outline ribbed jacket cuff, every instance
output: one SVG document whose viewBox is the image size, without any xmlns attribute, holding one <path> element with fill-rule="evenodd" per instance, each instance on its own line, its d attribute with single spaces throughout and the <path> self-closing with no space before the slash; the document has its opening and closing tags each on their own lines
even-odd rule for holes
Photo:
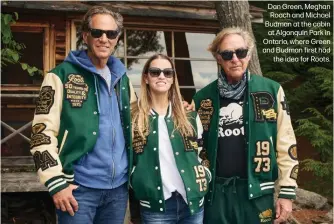
<svg viewBox="0 0 334 224">
<path fill-rule="evenodd" d="M 294 187 L 286 187 L 282 186 L 280 190 L 279 195 L 278 197 L 280 198 L 291 199 L 295 199 L 296 197 L 296 188 Z"/>
<path fill-rule="evenodd" d="M 45 182 L 45 186 L 47 187 L 50 194 L 52 196 L 58 192 L 64 189 L 70 185 L 67 182 L 63 177 L 64 176 L 57 176 L 55 177 L 54 177 Z"/>
</svg>

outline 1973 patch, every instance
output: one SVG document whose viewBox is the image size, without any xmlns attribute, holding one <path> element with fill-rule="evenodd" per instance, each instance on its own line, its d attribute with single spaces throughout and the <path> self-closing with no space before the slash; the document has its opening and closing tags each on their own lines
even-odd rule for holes
<svg viewBox="0 0 334 224">
<path fill-rule="evenodd" d="M 55 90 L 53 90 L 51 86 L 43 86 L 40 91 L 39 96 L 36 102 L 36 107 L 35 114 L 49 114 L 51 108 L 54 102 L 54 98 Z"/>
<path fill-rule="evenodd" d="M 46 129 L 46 125 L 43 123 L 36 123 L 32 128 L 32 132 L 30 144 L 30 148 L 31 148 L 42 145 L 47 145 L 51 143 L 50 137 L 43 133 L 42 132 Z"/>
<path fill-rule="evenodd" d="M 69 81 L 65 84 L 66 94 L 66 98 L 70 103 L 72 107 L 82 107 L 83 103 L 84 100 L 86 102 L 89 89 L 88 85 L 85 82 L 83 76 L 76 74 L 72 74 L 68 76 Z"/>
</svg>

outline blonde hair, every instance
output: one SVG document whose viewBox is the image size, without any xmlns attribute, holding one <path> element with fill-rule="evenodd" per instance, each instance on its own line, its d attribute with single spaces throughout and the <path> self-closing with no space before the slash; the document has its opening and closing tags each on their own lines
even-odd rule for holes
<svg viewBox="0 0 334 224">
<path fill-rule="evenodd" d="M 161 54 L 157 54 L 150 57 L 144 66 L 142 73 L 141 82 L 140 96 L 138 102 L 134 102 L 131 106 L 132 124 L 132 133 L 134 137 L 134 131 L 137 131 L 142 138 L 144 139 L 148 136 L 150 124 L 149 123 L 150 110 L 152 106 L 152 102 L 151 93 L 149 86 L 145 83 L 145 78 L 148 74 L 148 70 L 150 67 L 152 61 L 156 59 L 164 59 L 169 61 L 174 71 L 175 71 L 175 67 L 172 61 L 168 56 Z M 172 105 L 172 118 L 174 122 L 174 131 L 177 130 L 184 136 L 191 136 L 194 134 L 194 130 L 188 119 L 187 115 L 184 108 L 178 82 L 176 72 L 174 75 L 174 81 L 170 88 L 168 92 L 168 99 Z"/>
<path fill-rule="evenodd" d="M 240 35 L 245 41 L 249 51 L 247 52 L 251 53 L 251 52 L 254 47 L 255 43 L 253 38 L 250 33 L 238 27 L 232 27 L 228 28 L 225 28 L 219 32 L 215 38 L 209 46 L 209 47 L 210 48 L 206 49 L 212 53 L 215 58 L 218 52 L 219 52 L 219 48 L 221 43 L 226 36 L 234 34 Z"/>
</svg>

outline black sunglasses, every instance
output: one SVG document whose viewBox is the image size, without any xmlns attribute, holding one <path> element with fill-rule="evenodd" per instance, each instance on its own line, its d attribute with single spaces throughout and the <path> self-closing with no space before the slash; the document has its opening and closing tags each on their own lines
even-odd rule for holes
<svg viewBox="0 0 334 224">
<path fill-rule="evenodd" d="M 233 58 L 233 54 L 235 53 L 238 59 L 242 59 L 246 57 L 248 53 L 248 49 L 240 48 L 234 51 L 230 51 L 226 50 L 218 53 L 221 55 L 221 56 L 223 60 L 231 60 Z"/>
<path fill-rule="evenodd" d="M 151 77 L 159 77 L 162 71 L 163 73 L 166 78 L 172 78 L 174 75 L 174 70 L 172 68 L 168 68 L 164 69 L 163 70 L 159 68 L 152 67 L 148 69 L 148 72 Z"/>
<path fill-rule="evenodd" d="M 90 28 L 89 30 L 92 37 L 95 38 L 100 38 L 103 34 L 104 33 L 105 33 L 108 39 L 115 39 L 119 33 L 119 30 L 108 30 L 94 29 Z"/>
</svg>

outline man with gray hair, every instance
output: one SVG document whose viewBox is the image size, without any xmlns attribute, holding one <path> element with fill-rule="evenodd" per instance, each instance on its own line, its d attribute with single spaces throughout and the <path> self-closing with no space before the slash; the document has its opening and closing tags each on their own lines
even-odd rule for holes
<svg viewBox="0 0 334 224">
<path fill-rule="evenodd" d="M 202 164 L 210 168 L 212 175 L 212 180 L 209 186 L 209 192 L 206 197 L 204 223 L 211 224 L 220 224 L 269 223 L 280 223 L 285 221 L 292 209 L 292 201 L 295 197 L 296 180 L 298 171 L 298 166 L 295 135 L 292 128 L 289 109 L 283 90 L 279 83 L 261 76 L 249 74 L 248 68 L 251 52 L 254 47 L 254 41 L 249 33 L 239 28 L 226 28 L 221 31 L 213 41 L 209 48 L 219 65 L 218 79 L 202 89 L 194 97 L 193 102 L 202 122 L 204 131 L 203 136 Z M 274 185 L 277 178 L 280 190 L 275 210 L 273 194 L 275 190 Z"/>
<path fill-rule="evenodd" d="M 87 50 L 71 51 L 65 61 L 45 75 L 37 102 L 33 123 L 31 141 L 30 145 L 37 171 L 41 181 L 48 189 L 57 209 L 58 223 L 80 224 L 85 223 L 123 223 L 128 199 L 128 175 L 132 161 L 131 154 L 126 151 L 131 145 L 131 128 L 130 103 L 136 100 L 134 90 L 126 74 L 126 69 L 120 60 L 112 56 L 123 26 L 123 19 L 121 15 L 101 6 L 95 6 L 90 9 L 84 17 L 81 29 L 82 33 L 82 39 L 87 46 Z"/>
</svg>

